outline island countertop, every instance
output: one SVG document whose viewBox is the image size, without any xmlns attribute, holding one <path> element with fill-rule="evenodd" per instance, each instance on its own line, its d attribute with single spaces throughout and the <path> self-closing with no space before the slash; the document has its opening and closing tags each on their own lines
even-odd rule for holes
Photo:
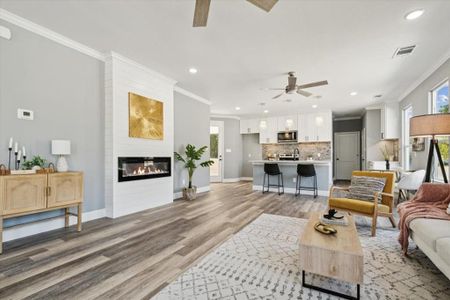
<svg viewBox="0 0 450 300">
<path fill-rule="evenodd" d="M 306 164 L 323 165 L 330 166 L 332 161 L 328 160 L 251 160 L 250 163 L 254 164 L 252 165 L 257 165 L 267 163 L 276 163 L 280 165 L 289 165 Z"/>
<path fill-rule="evenodd" d="M 253 168 L 253 190 L 257 190 L 261 191 L 264 181 L 264 163 L 278 163 L 282 175 L 286 193 L 295 193 L 297 174 L 297 165 L 308 164 L 313 164 L 315 168 L 317 176 L 318 194 L 322 196 L 327 196 L 329 189 L 332 184 L 332 164 L 331 160 L 280 160 L 251 160 Z M 303 186 L 313 186 L 313 177 L 303 177 L 301 182 Z M 311 191 L 302 190 L 302 194 L 312 194 Z M 271 187 L 272 192 L 278 190 L 275 188 Z M 277 180 L 277 178 L 272 178 L 271 180 Z"/>
</svg>

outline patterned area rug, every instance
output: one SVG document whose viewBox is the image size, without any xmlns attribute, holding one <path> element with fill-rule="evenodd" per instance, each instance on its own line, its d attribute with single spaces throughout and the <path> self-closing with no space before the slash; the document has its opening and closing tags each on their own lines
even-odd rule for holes
<svg viewBox="0 0 450 300">
<path fill-rule="evenodd" d="M 265 214 L 258 218 L 201 260 L 198 264 L 188 270 L 160 292 L 154 299 L 282 299 L 339 299 L 333 296 L 301 287 L 301 273 L 298 267 L 298 240 L 308 220 Z M 407 259 L 402 255 L 397 241 L 398 229 L 379 229 L 375 238 L 370 237 L 370 228 L 358 225 L 358 231 L 364 252 L 364 284 L 361 288 L 361 299 L 450 299 L 450 282 L 432 263 L 425 255 L 412 244 L 411 257 Z M 356 291 L 355 285 L 326 278 L 321 276 L 308 274 L 306 280 L 320 286 L 347 294 L 355 295 Z"/>
</svg>

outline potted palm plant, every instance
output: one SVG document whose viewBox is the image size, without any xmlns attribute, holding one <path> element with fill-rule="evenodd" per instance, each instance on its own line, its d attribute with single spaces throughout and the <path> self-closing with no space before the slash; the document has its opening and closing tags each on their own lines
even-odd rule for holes
<svg viewBox="0 0 450 300">
<path fill-rule="evenodd" d="M 208 147 L 204 146 L 198 149 L 194 145 L 188 144 L 185 149 L 185 157 L 174 151 L 175 159 L 183 163 L 184 163 L 184 167 L 188 170 L 188 178 L 189 182 L 188 187 L 183 188 L 183 197 L 188 200 L 192 200 L 196 199 L 197 187 L 192 185 L 192 179 L 197 166 L 196 162 L 200 160 L 202 156 L 205 152 Z M 207 167 L 211 166 L 214 162 L 212 160 L 208 160 L 200 163 L 199 165 L 202 167 Z"/>
</svg>

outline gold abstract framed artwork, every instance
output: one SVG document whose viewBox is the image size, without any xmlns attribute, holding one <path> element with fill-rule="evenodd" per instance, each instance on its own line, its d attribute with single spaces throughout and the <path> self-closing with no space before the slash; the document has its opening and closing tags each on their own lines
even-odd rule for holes
<svg viewBox="0 0 450 300">
<path fill-rule="evenodd" d="M 163 140 L 164 136 L 164 129 L 163 102 L 129 92 L 128 94 L 129 100 L 129 137 L 159 140 Z"/>
</svg>

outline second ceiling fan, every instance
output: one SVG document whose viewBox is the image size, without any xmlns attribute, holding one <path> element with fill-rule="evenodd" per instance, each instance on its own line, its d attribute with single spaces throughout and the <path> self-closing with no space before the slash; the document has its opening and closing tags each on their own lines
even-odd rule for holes
<svg viewBox="0 0 450 300">
<path fill-rule="evenodd" d="M 288 85 L 284 88 L 269 88 L 269 90 L 284 90 L 284 92 L 272 98 L 272 99 L 276 99 L 280 97 L 285 94 L 291 94 L 296 93 L 301 95 L 305 97 L 309 97 L 313 94 L 309 92 L 304 90 L 304 89 L 326 85 L 329 84 L 327 80 L 309 83 L 298 85 L 296 84 L 297 80 L 297 77 L 295 76 L 295 72 L 289 72 L 288 75 Z"/>
<path fill-rule="evenodd" d="M 211 0 L 196 0 L 194 16 L 193 27 L 205 27 L 207 24 L 209 9 Z M 279 0 L 247 0 L 247 1 L 264 10 L 268 13 L 277 2 Z"/>
</svg>

